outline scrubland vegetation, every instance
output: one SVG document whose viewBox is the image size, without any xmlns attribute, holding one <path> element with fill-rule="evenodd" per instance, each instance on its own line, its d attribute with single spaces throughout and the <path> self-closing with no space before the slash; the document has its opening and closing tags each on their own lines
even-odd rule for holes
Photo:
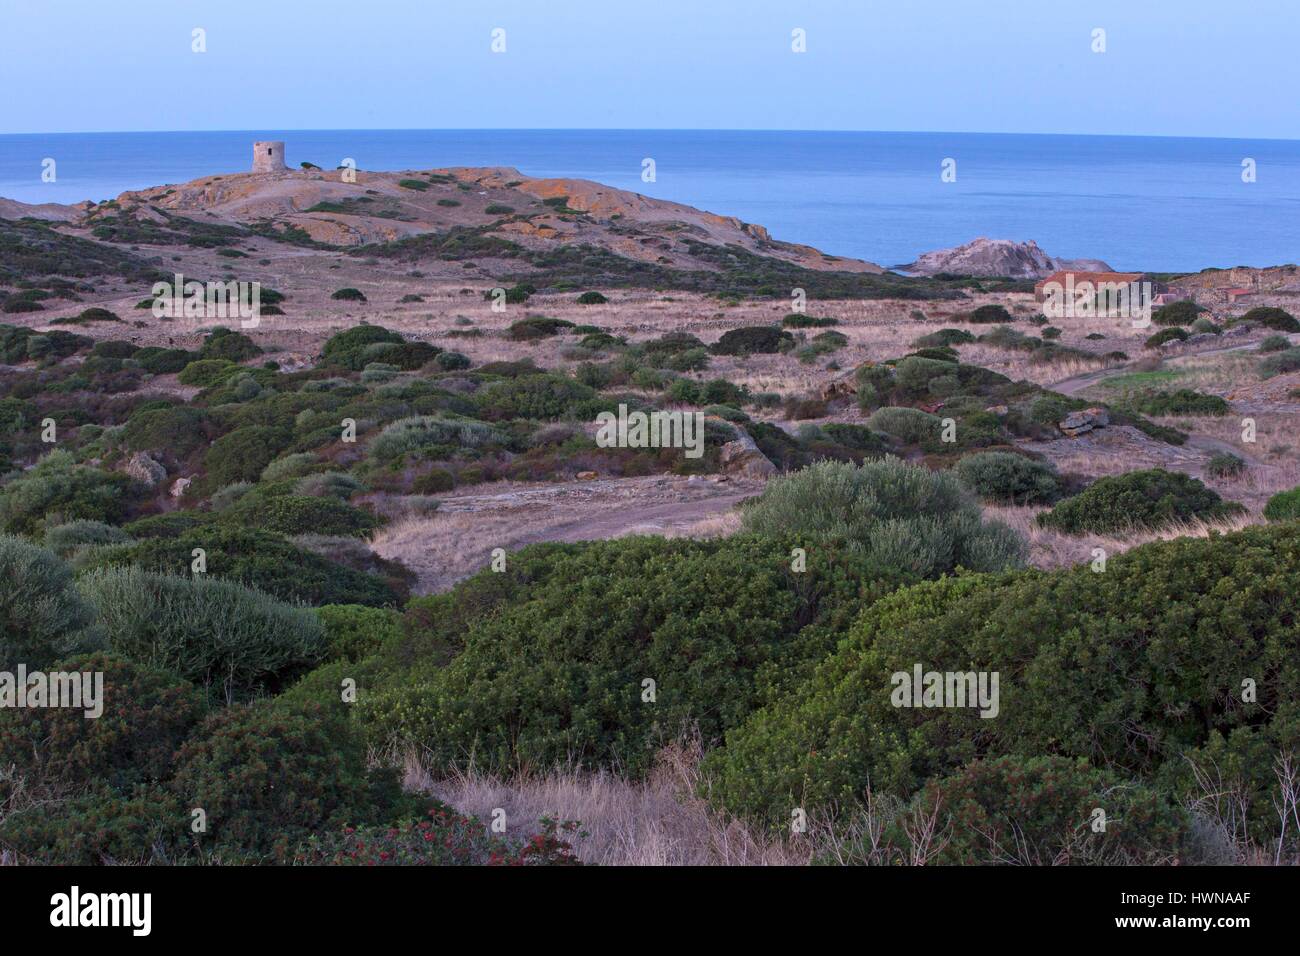
<svg viewBox="0 0 1300 956">
<path fill-rule="evenodd" d="M 829 368 L 856 343 L 842 322 L 798 313 L 702 338 L 685 330 L 633 336 L 532 311 L 538 289 L 562 287 L 594 324 L 619 288 L 664 279 L 656 268 L 573 247 L 545 256 L 467 231 L 357 249 L 380 259 L 462 258 L 483 248 L 528 267 L 505 292 L 513 320 L 492 335 L 516 348 L 559 351 L 564 367 L 517 356 L 486 362 L 376 324 L 356 323 L 329 336 L 306 367 L 287 372 L 253 334 L 214 327 L 190 350 L 79 334 L 116 319 L 91 314 L 77 332 L 0 327 L 0 667 L 104 673 L 104 717 L 58 709 L 0 709 L 0 853 L 15 861 L 48 863 L 565 864 L 578 861 L 1046 864 L 1293 862 L 1297 856 L 1299 488 L 1245 509 L 1228 491 L 1255 463 L 1221 453 L 1202 477 L 1155 467 L 1090 479 L 1044 455 L 1067 415 L 1088 410 L 1163 448 L 1183 447 L 1191 419 L 1223 419 L 1232 407 L 1222 396 L 1135 379 L 1100 403 L 997 373 L 966 357 L 997 349 L 1033 367 L 1099 359 L 1045 327 L 1031 336 L 1002 304 L 948 313 L 945 321 L 984 327 L 906 334 L 911 346 L 847 366 L 834 390 L 767 392 L 726 374 L 737 362 L 778 361 Z M 423 593 L 415 573 L 370 547 L 399 516 L 439 514 L 448 497 L 482 485 L 670 475 L 732 480 L 727 463 L 750 445 L 777 470 L 721 536 L 530 543 L 441 593 Z M 601 447 L 590 423 L 622 405 L 634 411 L 700 411 L 706 415 L 701 457 L 666 448 Z M 998 674 L 1001 697 L 993 719 L 970 707 L 898 707 L 890 678 L 923 671 Z M 825 272 L 809 290 L 826 299 L 885 296 L 949 303 L 971 282 Z M 720 269 L 684 283 L 720 296 L 790 282 L 779 260 L 711 249 Z M 1091 541 L 1090 536 L 1170 536 L 1088 563 L 1089 548 L 1056 571 L 1029 565 L 1034 533 Z M 108 217 L 103 228 L 203 244 L 233 240 L 178 219 L 150 225 Z M 644 814 L 635 838 L 592 800 L 551 803 L 583 787 Z M 700 842 L 690 856 L 654 852 L 646 818 Z M 44 244 L 49 255 L 79 255 L 59 233 L 24 224 L 0 238 Z M 1199 313 L 1168 306 L 1159 336 L 1187 339 Z M 1260 378 L 1287 373 L 1294 348 L 1260 347 Z M 508 799 L 515 819 L 508 834 L 493 834 L 482 819 Z M 99 255 L 95 269 L 139 278 L 143 263 Z M 1215 528 L 1267 521 L 1228 533 L 1177 537 L 1196 521 Z M 14 315 L 48 300 L 20 293 L 3 299 Z M 331 300 L 365 306 L 367 293 L 346 285 Z M 1250 320 L 1277 332 L 1295 331 L 1268 311 Z"/>
</svg>

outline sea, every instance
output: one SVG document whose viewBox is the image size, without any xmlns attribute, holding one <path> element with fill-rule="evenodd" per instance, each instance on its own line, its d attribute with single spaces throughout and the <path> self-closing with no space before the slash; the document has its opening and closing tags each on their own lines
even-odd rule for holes
<svg viewBox="0 0 1300 956">
<path fill-rule="evenodd" d="M 253 140 L 284 140 L 290 166 L 306 161 L 328 169 L 351 157 L 362 170 L 398 170 L 453 166 L 508 166 L 530 176 L 589 179 L 764 225 L 776 239 L 812 245 L 831 254 L 865 259 L 889 267 L 980 237 L 1035 241 L 1051 256 L 1100 258 L 1116 269 L 1169 272 L 1241 265 L 1258 267 L 1300 262 L 1300 140 L 1280 140 L 957 133 L 655 130 L 252 130 L 205 132 L 143 132 L 0 135 L 0 196 L 34 203 L 108 199 L 129 190 L 249 169 Z"/>
</svg>

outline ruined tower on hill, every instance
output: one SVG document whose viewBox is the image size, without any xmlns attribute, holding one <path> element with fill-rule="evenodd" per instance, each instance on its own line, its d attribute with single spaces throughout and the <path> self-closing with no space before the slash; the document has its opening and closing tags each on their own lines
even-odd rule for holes
<svg viewBox="0 0 1300 956">
<path fill-rule="evenodd" d="M 285 145 L 283 141 L 258 141 L 253 144 L 253 172 L 268 172 L 283 171 L 287 169 L 284 160 Z"/>
</svg>

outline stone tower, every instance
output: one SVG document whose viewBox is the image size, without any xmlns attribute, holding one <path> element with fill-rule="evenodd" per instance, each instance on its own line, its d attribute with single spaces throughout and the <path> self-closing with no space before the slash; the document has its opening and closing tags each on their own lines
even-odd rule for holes
<svg viewBox="0 0 1300 956">
<path fill-rule="evenodd" d="M 285 145 L 283 141 L 258 141 L 253 144 L 253 172 L 273 172 L 286 170 L 284 159 Z"/>
</svg>

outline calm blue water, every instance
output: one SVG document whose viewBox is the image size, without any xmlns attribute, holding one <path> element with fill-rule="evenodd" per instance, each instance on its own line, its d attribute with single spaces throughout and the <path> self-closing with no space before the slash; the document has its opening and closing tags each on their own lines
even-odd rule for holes
<svg viewBox="0 0 1300 956">
<path fill-rule="evenodd" d="M 1300 141 L 923 133 L 678 131 L 431 131 L 274 131 L 29 135 L 0 135 L 0 195 L 29 202 L 103 200 L 126 190 L 248 169 L 253 139 L 284 139 L 292 167 L 304 159 L 330 169 L 349 156 L 362 168 L 382 170 L 458 165 L 512 165 L 528 175 L 587 178 L 766 225 L 774 237 L 892 266 L 978 236 L 1036 241 L 1051 255 L 1102 258 L 1116 268 L 1173 271 L 1237 265 L 1262 266 L 1300 261 Z M 957 182 L 942 183 L 939 164 L 948 156 L 957 160 Z M 41 183 L 41 162 L 46 156 L 57 160 L 57 183 Z M 1250 185 L 1240 179 L 1244 157 L 1256 159 L 1259 178 Z M 657 182 L 641 182 L 641 163 L 646 156 L 657 161 Z"/>
</svg>

